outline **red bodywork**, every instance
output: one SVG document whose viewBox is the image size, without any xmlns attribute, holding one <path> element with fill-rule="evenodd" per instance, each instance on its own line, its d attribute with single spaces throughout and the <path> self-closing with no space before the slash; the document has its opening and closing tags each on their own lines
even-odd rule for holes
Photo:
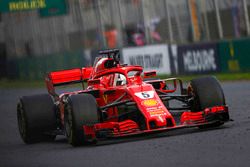
<svg viewBox="0 0 250 167">
<path fill-rule="evenodd" d="M 206 119 L 208 115 L 219 113 L 228 112 L 227 106 L 215 106 L 199 112 L 192 112 L 188 109 L 182 113 L 180 119 L 176 120 L 172 115 L 170 111 L 163 101 L 159 94 L 159 92 L 166 94 L 171 94 L 177 91 L 177 79 L 156 80 L 148 82 L 143 80 L 152 76 L 155 76 L 156 72 L 154 71 L 144 73 L 144 77 L 142 76 L 143 68 L 140 66 L 132 66 L 122 65 L 118 63 L 113 67 L 107 67 L 108 63 L 113 61 L 113 59 L 109 57 L 101 57 L 103 58 L 98 58 L 93 67 L 88 67 L 80 69 L 75 69 L 59 71 L 49 73 L 46 82 L 48 91 L 54 98 L 59 109 L 61 124 L 64 125 L 64 101 L 66 97 L 74 94 L 98 92 L 95 96 L 97 104 L 100 109 L 101 114 L 105 113 L 105 119 L 94 125 L 83 125 L 83 130 L 87 136 L 93 139 L 103 137 L 99 132 L 105 131 L 105 137 L 118 137 L 151 132 L 162 131 L 179 128 L 198 126 L 210 123 L 210 120 Z M 119 104 L 133 105 L 140 112 L 143 119 L 144 125 L 142 126 L 134 119 L 119 120 L 120 111 Z M 88 88 L 81 90 L 72 92 L 68 92 L 58 95 L 55 93 L 55 86 L 57 86 L 74 83 L 82 83 L 87 80 Z M 166 89 L 166 82 L 173 81 L 173 89 Z M 152 85 L 153 81 L 159 83 L 159 87 L 157 89 Z"/>
</svg>

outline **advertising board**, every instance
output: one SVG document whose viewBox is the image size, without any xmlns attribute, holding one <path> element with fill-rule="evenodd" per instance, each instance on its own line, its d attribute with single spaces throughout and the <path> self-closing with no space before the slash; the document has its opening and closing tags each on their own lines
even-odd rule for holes
<svg viewBox="0 0 250 167">
<path fill-rule="evenodd" d="M 66 11 L 66 1 L 64 0 L 0 0 L 0 12 L 13 12 L 24 11 L 40 9 L 42 10 L 42 12 L 41 14 L 45 15 L 49 13 L 50 12 L 52 13 L 59 12 L 59 11 L 65 13 L 64 10 Z M 49 10 L 51 11 L 47 11 L 48 10 Z"/>
<path fill-rule="evenodd" d="M 180 74 L 197 74 L 214 72 L 218 72 L 219 70 L 219 62 L 217 44 L 213 43 L 206 43 L 202 44 L 186 45 L 175 46 L 177 45 L 170 46 L 170 49 L 171 65 L 173 73 Z"/>
<path fill-rule="evenodd" d="M 122 50 L 123 60 L 125 64 L 132 65 L 142 65 L 140 66 L 144 67 L 144 71 L 147 71 L 156 70 L 158 74 L 169 74 L 171 73 L 170 68 L 170 63 L 169 65 L 170 59 L 169 61 L 168 46 L 166 45 L 152 45 L 148 46 L 138 47 L 129 48 L 125 48 Z"/>
</svg>

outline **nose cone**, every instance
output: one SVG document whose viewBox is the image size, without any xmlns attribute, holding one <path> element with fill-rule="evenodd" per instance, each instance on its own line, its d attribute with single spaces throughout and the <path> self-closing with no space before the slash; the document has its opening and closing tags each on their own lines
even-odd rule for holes
<svg viewBox="0 0 250 167">
<path fill-rule="evenodd" d="M 171 120 L 172 121 L 171 125 L 175 125 L 174 119 L 165 106 L 152 86 L 147 84 L 147 85 L 140 86 L 136 87 L 136 86 L 130 88 L 129 92 L 130 92 L 139 109 L 144 116 L 146 121 L 147 127 L 149 129 L 153 129 L 161 127 L 165 127 L 168 126 L 167 120 Z"/>
</svg>

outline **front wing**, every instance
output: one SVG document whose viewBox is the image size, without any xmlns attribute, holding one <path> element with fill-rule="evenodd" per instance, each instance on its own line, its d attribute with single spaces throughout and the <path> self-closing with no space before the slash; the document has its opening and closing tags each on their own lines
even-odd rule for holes
<svg viewBox="0 0 250 167">
<path fill-rule="evenodd" d="M 152 129 L 140 130 L 138 125 L 137 124 L 137 123 L 132 120 L 127 120 L 120 122 L 112 122 L 98 123 L 94 125 L 85 125 L 83 126 L 84 134 L 85 134 L 87 139 L 89 140 L 100 139 L 111 138 L 115 138 L 145 134 L 165 132 L 168 131 L 178 129 L 197 127 L 215 124 L 216 123 L 222 124 L 225 122 L 229 121 L 228 107 L 226 106 L 215 106 L 217 107 L 207 108 L 203 111 L 197 112 L 193 112 L 187 111 L 182 113 L 180 120 L 180 124 L 170 127 L 163 127 Z"/>
</svg>

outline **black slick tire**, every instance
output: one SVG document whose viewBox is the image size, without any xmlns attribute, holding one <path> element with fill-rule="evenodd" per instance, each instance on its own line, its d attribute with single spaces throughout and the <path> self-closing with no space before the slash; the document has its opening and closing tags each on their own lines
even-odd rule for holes
<svg viewBox="0 0 250 167">
<path fill-rule="evenodd" d="M 217 106 L 224 106 L 225 104 L 225 99 L 224 94 L 219 82 L 215 77 L 209 77 L 202 77 L 191 80 L 190 85 L 188 89 L 189 93 L 194 97 L 193 102 L 191 106 L 191 110 L 192 112 L 196 112 L 204 110 L 206 108 Z M 224 124 L 222 120 L 217 122 L 212 124 L 201 126 L 198 127 L 202 129 L 212 127 L 216 127 L 221 125 Z M 228 112 L 226 115 L 224 114 L 222 119 L 227 120 L 229 117 Z"/>
<path fill-rule="evenodd" d="M 65 130 L 68 141 L 72 146 L 78 146 L 86 144 L 94 143 L 96 141 L 91 139 L 84 133 L 83 125 L 93 125 L 98 122 L 98 110 L 95 98 L 92 95 L 88 94 L 79 94 L 77 95 L 73 95 L 68 97 L 67 104 L 65 105 L 64 122 Z"/>
<path fill-rule="evenodd" d="M 42 95 L 25 96 L 21 97 L 19 102 L 17 106 L 17 115 L 19 131 L 22 139 L 25 143 L 29 144 L 44 141 L 50 141 L 55 139 L 56 135 L 49 133 L 57 129 L 56 128 L 56 120 L 55 107 L 52 99 L 50 95 L 46 94 L 40 94 Z"/>
</svg>

